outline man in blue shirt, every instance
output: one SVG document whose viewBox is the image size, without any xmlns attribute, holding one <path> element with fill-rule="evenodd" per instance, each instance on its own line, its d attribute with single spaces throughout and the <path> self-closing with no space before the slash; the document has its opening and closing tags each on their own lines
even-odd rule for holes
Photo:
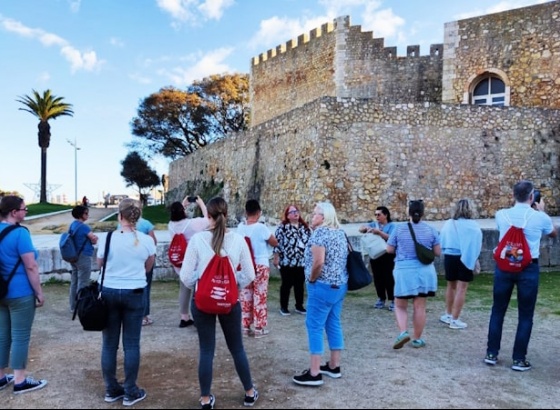
<svg viewBox="0 0 560 410">
<path fill-rule="evenodd" d="M 530 207 L 534 201 L 534 187 L 532 182 L 523 180 L 515 184 L 512 192 L 516 203 L 513 207 L 498 211 L 495 217 L 500 239 L 504 236 L 511 226 L 522 227 L 530 249 L 532 261 L 525 269 L 518 273 L 505 272 L 496 267 L 494 275 L 493 298 L 493 305 L 489 324 L 487 350 L 485 361 L 489 366 L 497 363 L 501 340 L 504 319 L 511 297 L 514 286 L 517 286 L 518 310 L 518 325 L 513 350 L 513 362 L 512 369 L 518 371 L 526 371 L 531 369 L 531 365 L 526 359 L 527 352 L 533 324 L 533 316 L 537 298 L 540 272 L 539 265 L 540 244 L 542 235 L 557 237 L 557 231 L 553 224 L 551 219 L 544 211 L 544 202 L 541 198 L 534 208 Z"/>
</svg>

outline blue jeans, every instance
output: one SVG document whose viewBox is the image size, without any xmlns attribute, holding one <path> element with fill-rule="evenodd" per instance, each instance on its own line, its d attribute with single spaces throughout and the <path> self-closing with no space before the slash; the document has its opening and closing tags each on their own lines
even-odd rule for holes
<svg viewBox="0 0 560 410">
<path fill-rule="evenodd" d="M 32 325 L 34 320 L 35 312 L 35 295 L 22 297 L 13 299 L 3 299 L 0 303 L 0 368 L 7 368 L 10 360 L 10 368 L 18 370 L 26 369 Z"/>
<path fill-rule="evenodd" d="M 248 360 L 243 345 L 241 326 L 241 307 L 239 302 L 235 304 L 231 312 L 226 315 L 207 314 L 198 310 L 193 299 L 191 306 L 191 311 L 198 334 L 199 338 L 199 350 L 200 348 L 198 373 L 201 396 L 210 396 L 213 373 L 213 362 L 215 350 L 216 338 L 216 317 L 217 317 L 221 327 L 229 350 L 233 358 L 236 371 L 241 381 L 245 391 L 250 390 L 253 386 Z"/>
<path fill-rule="evenodd" d="M 493 303 L 489 326 L 488 336 L 487 353 L 497 356 L 499 352 L 501 343 L 503 323 L 505 316 L 511 297 L 514 286 L 517 286 L 518 314 L 518 323 L 512 356 L 513 360 L 525 360 L 527 352 L 533 324 L 533 317 L 537 298 L 539 282 L 539 273 L 540 271 L 538 263 L 532 263 L 519 274 L 504 272 L 496 268 L 494 274 L 493 297 Z"/>
<path fill-rule="evenodd" d="M 147 285 L 144 292 L 144 301 L 145 305 L 144 312 L 144 316 L 146 316 L 150 315 L 150 306 L 151 288 L 153 276 L 153 266 L 150 271 L 146 273 Z"/>
<path fill-rule="evenodd" d="M 109 315 L 107 327 L 103 332 L 103 341 L 101 359 L 102 372 L 107 393 L 117 393 L 121 388 L 116 378 L 117 364 L 117 354 L 122 326 L 122 340 L 124 355 L 124 373 L 125 377 L 123 386 L 126 396 L 133 396 L 137 394 L 138 388 L 136 384 L 140 361 L 140 339 L 144 309 L 144 289 L 115 289 L 103 287 L 102 295 L 109 307 Z"/>
<path fill-rule="evenodd" d="M 313 284 L 307 283 L 307 306 L 306 325 L 308 334 L 309 350 L 311 355 L 323 355 L 324 347 L 323 331 L 326 331 L 328 343 L 330 350 L 340 350 L 344 349 L 344 344 L 343 333 L 341 323 L 341 315 L 344 298 L 347 292 L 347 284 L 342 285 L 337 289 L 331 287 L 331 285 L 317 281 Z"/>
<path fill-rule="evenodd" d="M 84 287 L 89 285 L 91 281 L 92 260 L 92 256 L 87 256 L 82 253 L 79 257 L 78 261 L 72 265 L 71 279 L 69 295 L 69 301 L 70 309 L 73 311 L 75 307 L 77 291 Z"/>
</svg>

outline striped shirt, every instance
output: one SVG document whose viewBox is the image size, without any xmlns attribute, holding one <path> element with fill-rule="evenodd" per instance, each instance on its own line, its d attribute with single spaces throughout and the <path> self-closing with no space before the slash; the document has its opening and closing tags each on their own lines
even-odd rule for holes
<svg viewBox="0 0 560 410">
<path fill-rule="evenodd" d="M 396 248 L 396 261 L 405 260 L 417 259 L 414 242 L 410 233 L 407 223 L 398 223 L 396 228 L 388 239 L 387 244 Z M 440 245 L 439 231 L 422 221 L 417 224 L 411 222 L 417 241 L 421 244 L 431 249 L 436 245 Z"/>
</svg>

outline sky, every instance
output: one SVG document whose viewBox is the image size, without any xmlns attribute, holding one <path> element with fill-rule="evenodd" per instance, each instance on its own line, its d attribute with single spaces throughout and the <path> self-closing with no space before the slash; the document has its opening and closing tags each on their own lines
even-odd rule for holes
<svg viewBox="0 0 560 410">
<path fill-rule="evenodd" d="M 430 44 L 443 43 L 444 23 L 546 2 L 542 0 L 472 0 L 468 1 L 426 0 L 0 0 L 0 142 L 2 149 L 0 159 L 0 190 L 20 192 L 28 203 L 38 202 L 41 151 L 38 145 L 36 117 L 20 108 L 26 108 L 17 101 L 21 97 L 50 89 L 53 94 L 72 106 L 74 116 L 63 116 L 51 121 L 51 143 L 47 153 L 47 181 L 52 203 L 60 196 L 72 201 L 87 196 L 91 202 L 101 201 L 105 193 L 137 195 L 133 187 L 128 187 L 121 176 L 122 162 L 129 150 L 125 145 L 137 138 L 132 136 L 130 123 L 143 99 L 167 86 L 184 89 L 194 81 L 213 74 L 250 73 L 251 59 L 338 17 L 348 15 L 352 25 L 361 25 L 363 31 L 372 31 L 375 38 L 384 38 L 385 47 L 397 46 L 397 55 L 404 56 L 408 45 L 420 45 L 420 55 L 428 55 Z M 157 156 L 148 163 L 160 176 L 168 173 L 169 160 Z"/>
</svg>

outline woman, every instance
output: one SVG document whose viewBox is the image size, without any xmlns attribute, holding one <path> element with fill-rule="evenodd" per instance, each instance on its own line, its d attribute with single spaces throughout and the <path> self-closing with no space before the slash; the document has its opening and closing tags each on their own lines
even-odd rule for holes
<svg viewBox="0 0 560 410">
<path fill-rule="evenodd" d="M 114 402 L 124 397 L 123 405 L 130 406 L 146 398 L 146 391 L 136 385 L 140 362 L 140 337 L 145 306 L 145 295 L 147 284 L 147 273 L 153 268 L 156 250 L 154 240 L 149 236 L 137 230 L 136 226 L 142 215 L 140 203 L 127 197 L 119 203 L 118 219 L 120 228 L 112 234 L 108 252 L 102 294 L 108 305 L 110 311 L 107 326 L 103 331 L 103 337 L 101 363 L 106 392 L 105 402 Z M 117 370 L 117 357 L 121 328 L 124 357 L 124 385 L 119 384 L 116 374 Z M 100 269 L 104 264 L 106 236 L 99 241 L 97 261 Z"/>
<path fill-rule="evenodd" d="M 469 283 L 473 281 L 475 264 L 480 254 L 482 243 L 482 232 L 477 222 L 472 220 L 474 208 L 470 200 L 462 199 L 456 203 L 453 218 L 445 222 L 441 231 L 441 245 L 444 256 L 445 277 L 447 281 L 446 296 L 446 313 L 440 317 L 440 321 L 449 325 L 450 329 L 463 329 L 467 327 L 466 323 L 459 319 L 464 304 Z"/>
<path fill-rule="evenodd" d="M 268 320 L 267 299 L 268 287 L 268 283 L 270 275 L 269 256 L 269 246 L 276 247 L 278 242 L 267 226 L 259 222 L 262 212 L 259 202 L 253 199 L 247 201 L 245 207 L 246 221 L 239 224 L 237 228 L 237 233 L 249 239 L 254 257 L 256 275 L 255 280 L 246 287 L 241 290 L 240 299 L 242 308 L 243 326 L 243 331 L 246 336 L 252 334 L 256 338 L 260 338 L 265 336 L 270 332 L 267 328 Z M 250 328 L 254 324 L 254 331 Z"/>
<path fill-rule="evenodd" d="M 409 202 L 409 211 L 410 223 L 400 223 L 388 240 L 387 253 L 396 253 L 395 269 L 393 273 L 395 281 L 395 314 L 400 333 L 393 345 L 393 349 L 400 349 L 411 340 L 408 330 L 408 300 L 413 299 L 413 334 L 412 347 L 419 348 L 426 346 L 425 341 L 421 338 L 426 321 L 426 298 L 435 296 L 437 288 L 437 275 L 433 263 L 426 265 L 419 261 L 416 254 L 414 241 L 409 230 L 413 229 L 417 241 L 432 250 L 436 256 L 440 256 L 441 250 L 438 232 L 433 228 L 421 220 L 424 214 L 424 204 L 422 200 L 414 200 Z"/>
<path fill-rule="evenodd" d="M 294 288 L 295 306 L 296 313 L 303 314 L 307 314 L 303 304 L 305 275 L 304 270 L 304 251 L 312 231 L 303 219 L 298 208 L 294 205 L 289 205 L 284 211 L 283 218 L 274 235 L 278 242 L 277 246 L 274 250 L 274 257 L 273 262 L 275 266 L 279 266 L 281 276 L 280 299 L 280 313 L 284 316 L 290 315 L 288 308 L 290 292 L 292 287 Z"/>
<path fill-rule="evenodd" d="M 231 259 L 232 265 L 236 267 L 240 265 L 241 269 L 235 272 L 238 287 L 242 288 L 248 285 L 255 277 L 252 258 L 248 247 L 243 237 L 227 228 L 227 204 L 223 198 L 215 197 L 210 200 L 207 206 L 207 210 L 209 222 L 209 230 L 195 234 L 191 239 L 188 246 L 180 273 L 181 280 L 188 288 L 193 289 L 209 262 L 215 254 L 227 255 Z M 198 372 L 201 394 L 200 401 L 202 409 L 213 409 L 215 404 L 215 397 L 211 393 L 212 373 L 216 339 L 216 318 L 218 319 L 228 347 L 234 362 L 235 368 L 245 391 L 244 406 L 253 406 L 258 398 L 258 391 L 254 388 L 247 357 L 243 345 L 241 329 L 241 307 L 239 302 L 235 304 L 230 313 L 221 315 L 209 314 L 198 310 L 194 301 L 197 297 L 195 292 L 191 307 L 199 339 L 199 346 L 200 350 Z"/>
<path fill-rule="evenodd" d="M 208 216 L 206 206 L 203 200 L 198 195 L 196 198 L 196 205 L 198 205 L 202 213 L 203 217 L 189 218 L 184 208 L 188 206 L 187 195 L 182 202 L 177 201 L 171 204 L 170 209 L 170 221 L 168 225 L 168 229 L 171 237 L 178 233 L 183 234 L 188 243 L 195 233 L 200 232 L 208 228 L 209 224 Z M 179 281 L 180 287 L 179 295 L 180 317 L 179 327 L 184 328 L 194 324 L 190 310 L 190 305 L 192 298 L 192 290 L 186 287 L 181 280 Z M 181 269 L 173 265 L 174 272 L 179 275 Z"/>
<path fill-rule="evenodd" d="M 6 229 L 14 229 L 0 241 L 0 273 L 6 281 L 13 270 L 14 274 L 8 286 L 8 293 L 0 302 L 0 390 L 7 388 L 9 384 L 14 383 L 13 390 L 14 394 L 20 394 L 43 388 L 47 385 L 47 380 L 36 380 L 31 377 L 26 377 L 26 367 L 28 358 L 31 333 L 36 308 L 44 305 L 45 300 L 39 277 L 39 267 L 36 261 L 38 254 L 32 242 L 30 233 L 23 227 L 9 228 L 20 223 L 25 219 L 27 208 L 23 199 L 17 196 L 8 195 L 2 198 L 0 202 L 0 233 Z M 8 365 L 13 369 L 14 374 L 4 373 Z"/>
<path fill-rule="evenodd" d="M 293 377 L 293 381 L 297 384 L 307 386 L 318 386 L 323 384 L 322 373 L 334 378 L 341 378 L 340 364 L 341 352 L 344 347 L 343 334 L 341 324 L 341 315 L 344 298 L 347 292 L 348 274 L 346 268 L 346 264 L 348 253 L 348 242 L 345 232 L 341 230 L 334 207 L 329 203 L 324 202 L 316 204 L 312 217 L 311 224 L 313 231 L 305 251 L 305 274 L 307 281 L 307 309 L 306 324 L 310 355 L 310 368 L 299 375 Z M 330 352 L 330 360 L 324 365 L 320 365 L 324 349 L 323 332 L 326 331 Z"/>
<path fill-rule="evenodd" d="M 91 275 L 92 261 L 94 250 L 93 246 L 97 243 L 98 237 L 94 234 L 89 226 L 85 223 L 89 217 L 89 210 L 86 206 L 78 205 L 72 209 L 72 215 L 75 219 L 69 227 L 69 231 L 73 232 L 73 238 L 76 248 L 81 251 L 77 262 L 71 264 L 72 269 L 71 276 L 71 280 L 69 292 L 70 311 L 73 312 L 75 308 L 77 291 L 83 287 L 88 286 L 91 280 Z"/>
<path fill-rule="evenodd" d="M 395 255 L 390 253 L 386 253 L 375 259 L 370 259 L 371 268 L 373 275 L 375 287 L 378 299 L 374 306 L 375 309 L 385 309 L 386 300 L 389 300 L 388 310 L 394 311 L 394 283 L 393 272 Z M 386 206 L 378 206 L 375 212 L 376 221 L 360 227 L 359 231 L 363 233 L 372 233 L 379 236 L 387 241 L 394 230 L 396 226 L 391 220 L 390 212 Z"/>
</svg>

